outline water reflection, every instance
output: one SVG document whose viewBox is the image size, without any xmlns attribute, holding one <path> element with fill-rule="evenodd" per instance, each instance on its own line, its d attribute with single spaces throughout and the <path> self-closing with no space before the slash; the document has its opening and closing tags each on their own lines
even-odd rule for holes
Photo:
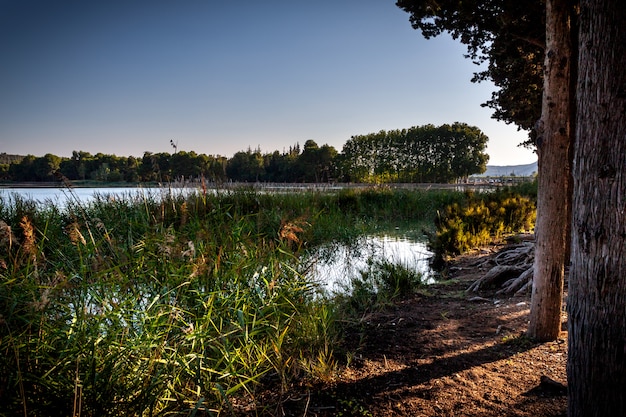
<svg viewBox="0 0 626 417">
<path fill-rule="evenodd" d="M 432 283 L 434 279 L 434 273 L 429 264 L 429 260 L 433 254 L 427 248 L 425 242 L 418 242 L 402 237 L 386 235 L 382 236 L 368 236 L 351 245 L 339 244 L 328 245 L 320 248 L 309 258 L 310 266 L 308 275 L 329 292 L 340 292 L 347 288 L 352 278 L 359 276 L 360 271 L 368 269 L 368 263 L 383 261 L 393 264 L 397 264 L 421 273 L 425 283 Z"/>
</svg>

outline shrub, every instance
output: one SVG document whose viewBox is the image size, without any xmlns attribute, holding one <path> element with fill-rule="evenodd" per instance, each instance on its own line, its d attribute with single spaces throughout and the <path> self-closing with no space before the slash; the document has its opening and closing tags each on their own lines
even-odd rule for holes
<svg viewBox="0 0 626 417">
<path fill-rule="evenodd" d="M 531 195 L 521 195 L 514 189 L 502 189 L 494 192 L 482 194 L 467 193 L 465 202 L 449 204 L 435 219 L 436 232 L 429 237 L 429 246 L 435 255 L 433 263 L 436 267 L 442 267 L 447 256 L 462 254 L 469 250 L 499 239 L 508 234 L 533 230 L 536 214 L 536 197 Z"/>
</svg>

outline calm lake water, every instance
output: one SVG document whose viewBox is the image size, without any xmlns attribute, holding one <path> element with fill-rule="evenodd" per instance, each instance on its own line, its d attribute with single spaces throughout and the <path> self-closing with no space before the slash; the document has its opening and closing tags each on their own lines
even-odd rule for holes
<svg viewBox="0 0 626 417">
<path fill-rule="evenodd" d="M 434 274 L 429 262 L 433 254 L 428 250 L 426 243 L 399 236 L 381 235 L 379 236 L 365 236 L 355 245 L 334 245 L 320 248 L 317 253 L 312 256 L 312 265 L 310 276 L 317 282 L 322 283 L 325 288 L 330 291 L 342 292 L 349 284 L 353 277 L 358 277 L 361 271 L 367 270 L 369 262 L 378 262 L 383 261 L 404 266 L 408 269 L 420 272 L 425 283 L 434 283 Z"/>
<path fill-rule="evenodd" d="M 42 203 L 51 202 L 62 207 L 69 201 L 73 201 L 88 202 L 98 196 L 134 198 L 162 196 L 172 194 L 184 193 L 197 190 L 197 188 L 192 188 L 128 187 L 72 188 L 53 188 L 44 187 L 40 188 L 0 188 L 0 198 L 11 198 L 16 195 L 22 198 L 29 199 Z"/>
</svg>

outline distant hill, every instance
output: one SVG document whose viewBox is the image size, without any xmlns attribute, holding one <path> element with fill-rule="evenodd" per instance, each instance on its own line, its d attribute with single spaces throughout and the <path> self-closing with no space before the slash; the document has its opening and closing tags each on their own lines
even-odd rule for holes
<svg viewBox="0 0 626 417">
<path fill-rule="evenodd" d="M 488 165 L 485 173 L 478 175 L 474 175 L 477 177 L 490 177 L 513 176 L 532 176 L 537 173 L 538 167 L 537 161 L 533 163 L 524 165 L 498 166 L 492 165 Z"/>
</svg>

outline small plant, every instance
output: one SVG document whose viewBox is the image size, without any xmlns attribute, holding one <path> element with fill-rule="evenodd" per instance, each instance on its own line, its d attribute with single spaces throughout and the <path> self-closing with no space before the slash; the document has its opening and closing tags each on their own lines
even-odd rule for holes
<svg viewBox="0 0 626 417">
<path fill-rule="evenodd" d="M 359 401 L 355 399 L 338 399 L 337 402 L 338 403 L 336 416 L 344 416 L 346 417 L 351 416 L 371 417 L 372 413 L 363 405 Z"/>
<path fill-rule="evenodd" d="M 507 335 L 502 337 L 502 343 L 506 344 L 510 346 L 515 347 L 519 349 L 527 349 L 533 345 L 533 342 L 526 334 L 522 333 L 517 335 Z"/>
</svg>

